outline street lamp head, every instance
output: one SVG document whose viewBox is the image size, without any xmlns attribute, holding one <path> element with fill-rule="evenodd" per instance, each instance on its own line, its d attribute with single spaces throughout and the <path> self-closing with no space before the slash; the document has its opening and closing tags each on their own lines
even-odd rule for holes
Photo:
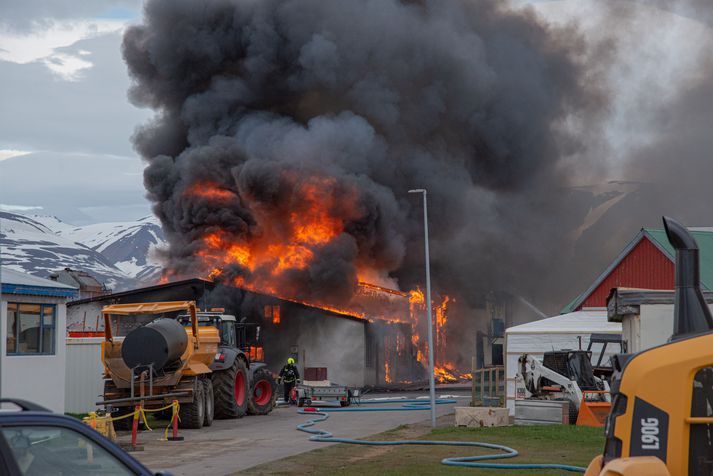
<svg viewBox="0 0 713 476">
<path fill-rule="evenodd" d="M 411 189 L 413 190 L 409 190 L 408 193 L 423 193 L 425 194 L 427 192 L 426 189 Z"/>
</svg>

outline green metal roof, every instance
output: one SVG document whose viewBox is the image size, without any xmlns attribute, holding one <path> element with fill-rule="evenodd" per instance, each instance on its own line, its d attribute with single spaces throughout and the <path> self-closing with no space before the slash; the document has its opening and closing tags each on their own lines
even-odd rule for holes
<svg viewBox="0 0 713 476">
<path fill-rule="evenodd" d="M 699 255 L 700 259 L 700 276 L 702 286 L 709 290 L 713 290 L 713 229 L 703 231 L 703 230 L 690 229 L 689 230 L 696 240 L 700 251 Z M 669 242 L 667 238 L 664 230 L 644 228 L 647 235 L 653 239 L 659 247 L 664 249 L 671 260 L 675 260 L 675 251 Z"/>
<path fill-rule="evenodd" d="M 573 312 L 583 293 L 580 293 L 566 305 L 564 306 L 560 312 L 560 314 L 565 314 Z"/>
<path fill-rule="evenodd" d="M 589 294 L 605 279 L 642 238 L 646 237 L 650 239 L 671 261 L 675 261 L 675 251 L 669 242 L 663 229 L 643 228 L 639 234 L 631 241 L 610 265 L 595 281 L 590 288 L 580 294 L 571 301 L 560 311 L 562 314 L 571 312 L 584 301 Z M 702 287 L 708 290 L 713 290 L 713 228 L 689 228 L 689 230 L 696 240 L 700 250 L 700 275 Z"/>
</svg>

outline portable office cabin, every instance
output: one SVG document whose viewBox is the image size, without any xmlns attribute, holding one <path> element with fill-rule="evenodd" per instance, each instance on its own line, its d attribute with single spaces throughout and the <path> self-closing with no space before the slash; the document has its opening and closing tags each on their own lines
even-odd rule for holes
<svg viewBox="0 0 713 476">
<path fill-rule="evenodd" d="M 532 355 L 541 360 L 545 352 L 555 350 L 587 348 L 592 334 L 608 334 L 621 335 L 622 329 L 621 324 L 616 322 L 608 322 L 606 309 L 596 309 L 594 310 L 584 310 L 556 316 L 508 328 L 505 332 L 505 366 L 506 388 L 506 404 L 511 415 L 514 415 L 515 391 L 515 379 L 518 372 L 518 358 L 525 353 Z M 620 346 L 608 345 L 605 352 L 605 359 L 621 351 Z M 593 359 L 601 353 L 602 344 L 596 344 L 592 346 Z"/>
<path fill-rule="evenodd" d="M 3 267 L 0 271 L 1 292 L 0 297 L 0 378 L 0 395 L 4 398 L 16 398 L 25 399 L 46 407 L 56 412 L 63 413 L 65 405 L 65 378 L 66 346 L 65 342 L 66 302 L 77 294 L 77 289 L 71 286 L 23 273 Z"/>
</svg>

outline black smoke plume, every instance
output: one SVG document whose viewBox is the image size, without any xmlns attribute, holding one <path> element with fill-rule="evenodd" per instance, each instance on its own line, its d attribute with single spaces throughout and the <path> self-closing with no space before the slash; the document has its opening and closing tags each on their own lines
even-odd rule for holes
<svg viewBox="0 0 713 476">
<path fill-rule="evenodd" d="M 169 240 L 168 264 L 178 275 L 206 272 L 199 252 L 206 234 L 216 232 L 230 240 L 253 241 L 281 232 L 273 223 L 299 207 L 300 185 L 315 177 L 331 179 L 322 191 L 331 212 L 344 218 L 344 231 L 330 243 L 311 246 L 314 257 L 307 267 L 283 275 L 295 297 L 335 302 L 353 294 L 359 269 L 373 269 L 383 281 L 396 280 L 403 288 L 422 282 L 422 212 L 420 199 L 406 193 L 411 188 L 428 188 L 434 285 L 464 300 L 475 300 L 491 289 L 505 289 L 531 296 L 553 285 L 552 267 L 581 207 L 566 191 L 574 175 L 592 168 L 580 130 L 595 135 L 608 98 L 596 84 L 595 59 L 576 30 L 548 27 L 531 10 L 511 11 L 495 0 L 410 1 L 358 0 L 148 0 L 143 23 L 127 30 L 122 48 L 133 82 L 129 97 L 135 104 L 156 110 L 155 120 L 139 129 L 133 141 L 146 162 L 145 185 Z M 235 195 L 231 200 L 216 201 L 186 191 L 210 182 Z M 249 271 L 237 267 L 234 272 L 251 279 Z M 354 206 L 339 208 L 348 199 Z"/>
</svg>

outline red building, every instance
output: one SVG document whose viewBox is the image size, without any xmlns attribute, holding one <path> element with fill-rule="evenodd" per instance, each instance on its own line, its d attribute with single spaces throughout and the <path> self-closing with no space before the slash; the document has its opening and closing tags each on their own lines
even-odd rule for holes
<svg viewBox="0 0 713 476">
<path fill-rule="evenodd" d="M 668 241 L 664 230 L 643 228 L 615 259 L 597 278 L 592 285 L 563 308 L 562 313 L 566 313 L 594 307 L 606 307 L 606 300 L 612 288 L 623 287 L 646 289 L 674 289 L 674 268 L 675 252 Z M 705 289 L 713 290 L 713 228 L 691 228 L 692 233 L 696 239 L 700 248 L 701 270 L 701 284 Z"/>
</svg>

